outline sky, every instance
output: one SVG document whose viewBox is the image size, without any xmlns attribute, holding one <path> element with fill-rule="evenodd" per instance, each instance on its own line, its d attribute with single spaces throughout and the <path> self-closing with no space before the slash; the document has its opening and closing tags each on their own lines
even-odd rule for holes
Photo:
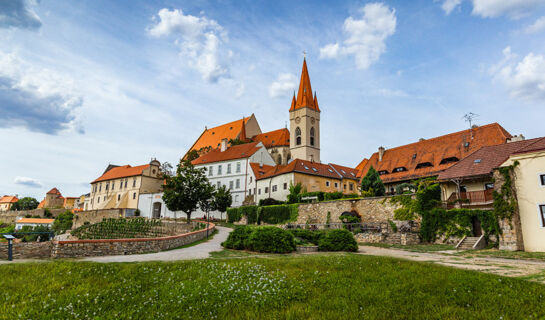
<svg viewBox="0 0 545 320">
<path fill-rule="evenodd" d="M 0 194 L 31 196 L 41 200 L 49 189 L 56 187 L 66 196 L 78 196 L 90 191 L 90 182 L 100 176 L 108 164 L 137 165 L 148 163 L 152 158 L 176 164 L 204 129 L 255 114 L 263 132 L 283 128 L 289 120 L 291 97 L 298 84 L 305 51 L 312 85 L 317 94 L 321 111 L 321 161 L 355 166 L 382 146 L 389 148 L 469 128 L 463 116 L 470 112 L 478 115 L 473 122 L 479 125 L 498 122 L 512 134 L 523 134 L 528 138 L 545 136 L 545 0 L 307 1 L 204 1 L 137 1 L 0 0 Z"/>
</svg>

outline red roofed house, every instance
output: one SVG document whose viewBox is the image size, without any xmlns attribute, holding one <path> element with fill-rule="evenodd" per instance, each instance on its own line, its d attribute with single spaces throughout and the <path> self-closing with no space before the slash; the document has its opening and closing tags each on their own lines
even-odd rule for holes
<svg viewBox="0 0 545 320">
<path fill-rule="evenodd" d="M 11 207 L 14 203 L 18 201 L 18 200 L 17 196 L 12 196 L 4 195 L 4 196 L 0 198 L 0 211 L 9 211 Z"/>
<path fill-rule="evenodd" d="M 87 210 L 108 209 L 125 209 L 125 216 L 131 216 L 138 207 L 139 195 L 141 193 L 160 192 L 163 182 L 162 174 L 160 170 L 160 161 L 153 160 L 148 164 L 137 166 L 124 165 L 124 166 L 109 165 L 101 176 L 91 182 L 91 188 L 90 199 Z"/>
<path fill-rule="evenodd" d="M 394 193 L 397 185 L 417 179 L 429 177 L 436 177 L 443 171 L 482 147 L 503 144 L 507 142 L 512 138 L 511 134 L 497 123 L 493 123 L 482 126 L 474 126 L 473 128 L 433 138 L 429 139 L 422 139 L 417 142 L 394 148 L 388 149 L 381 147 L 368 160 L 364 159 L 357 168 L 361 168 L 359 173 L 361 177 L 365 176 L 372 165 L 379 173 L 388 193 Z"/>
</svg>

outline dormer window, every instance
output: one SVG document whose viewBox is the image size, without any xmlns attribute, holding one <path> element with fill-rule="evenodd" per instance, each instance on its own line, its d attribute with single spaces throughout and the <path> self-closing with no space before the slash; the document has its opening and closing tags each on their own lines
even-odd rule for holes
<svg viewBox="0 0 545 320">
<path fill-rule="evenodd" d="M 428 162 L 425 162 L 417 164 L 416 169 L 424 168 L 428 167 L 432 167 L 433 166 L 432 163 Z"/>
<path fill-rule="evenodd" d="M 345 171 L 341 169 L 341 171 L 344 175 L 345 174 L 347 173 Z"/>
<path fill-rule="evenodd" d="M 481 159 L 475 159 L 474 162 L 476 164 L 481 163 Z"/>
<path fill-rule="evenodd" d="M 386 170 L 381 170 L 377 173 L 379 173 L 379 175 L 383 175 L 388 174 L 388 171 Z"/>
<path fill-rule="evenodd" d="M 417 155 L 416 153 L 412 155 L 412 158 L 413 160 L 416 159 Z"/>
<path fill-rule="evenodd" d="M 398 167 L 393 170 L 394 173 L 399 172 L 407 171 L 408 170 L 404 167 Z"/>
<path fill-rule="evenodd" d="M 446 164 L 456 162 L 460 160 L 456 157 L 447 157 L 449 158 L 445 158 L 441 160 L 440 164 Z"/>
<path fill-rule="evenodd" d="M 317 169 L 313 167 L 314 168 L 312 168 L 314 172 L 317 172 Z"/>
<path fill-rule="evenodd" d="M 303 167 L 307 170 L 309 170 L 309 167 L 305 166 Z"/>
<path fill-rule="evenodd" d="M 465 142 L 464 145 L 465 148 L 468 148 L 470 144 L 469 142 Z"/>
</svg>

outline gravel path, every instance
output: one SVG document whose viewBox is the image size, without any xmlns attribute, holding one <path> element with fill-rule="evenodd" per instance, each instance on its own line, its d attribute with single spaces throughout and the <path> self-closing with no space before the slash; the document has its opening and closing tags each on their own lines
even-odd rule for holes
<svg viewBox="0 0 545 320">
<path fill-rule="evenodd" d="M 206 242 L 190 247 L 155 253 L 132 255 L 108 256 L 82 258 L 77 261 L 113 262 L 129 262 L 152 261 L 170 261 L 194 259 L 201 259 L 208 258 L 210 253 L 211 252 L 223 250 L 221 243 L 226 240 L 229 233 L 232 229 L 224 227 L 216 226 L 218 233 L 210 240 Z"/>
</svg>

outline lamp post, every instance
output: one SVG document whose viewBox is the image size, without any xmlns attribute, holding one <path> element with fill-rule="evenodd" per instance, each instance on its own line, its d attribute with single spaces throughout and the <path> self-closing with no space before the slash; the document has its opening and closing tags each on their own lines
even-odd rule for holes
<svg viewBox="0 0 545 320">
<path fill-rule="evenodd" d="M 13 259 L 13 250 L 12 245 L 13 247 L 12 241 L 16 238 L 12 235 L 3 235 L 4 238 L 8 240 L 8 261 L 12 261 Z"/>
</svg>

